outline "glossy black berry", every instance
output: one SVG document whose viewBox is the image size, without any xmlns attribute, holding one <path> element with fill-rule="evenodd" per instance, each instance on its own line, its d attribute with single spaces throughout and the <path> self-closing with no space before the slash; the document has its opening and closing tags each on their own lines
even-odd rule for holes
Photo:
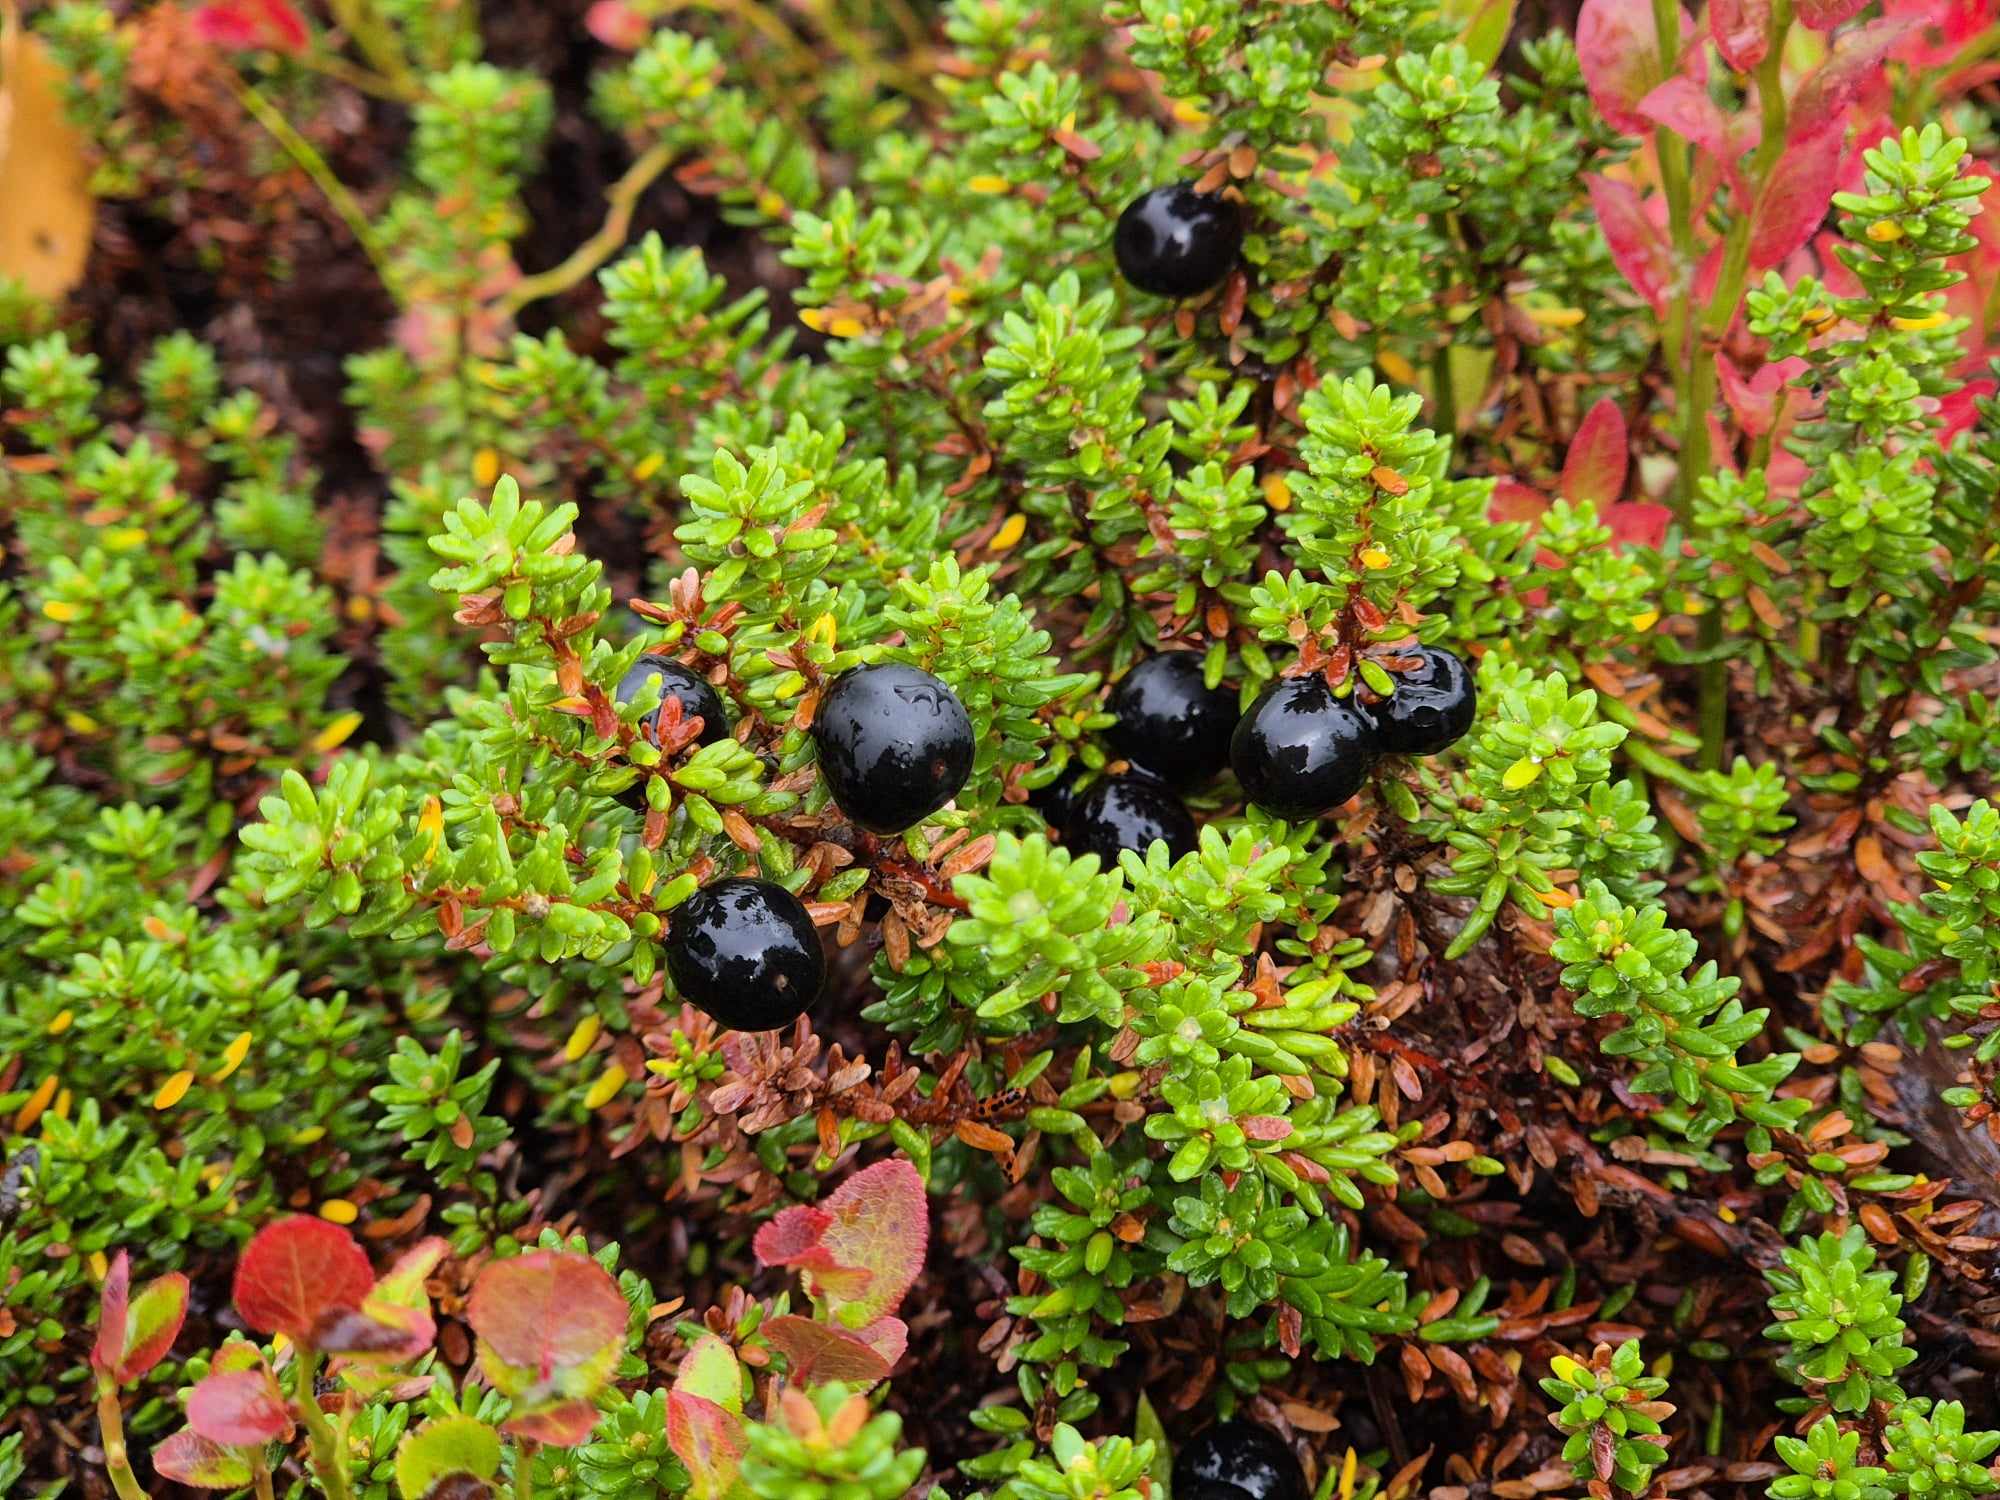
<svg viewBox="0 0 2000 1500">
<path fill-rule="evenodd" d="M 854 824 L 881 835 L 908 829 L 952 799 L 968 779 L 974 755 L 972 725 L 962 705 L 946 684 L 927 672 L 897 663 L 854 668 L 835 679 L 818 706 L 813 727 L 820 770 L 838 807 Z"/>
<path fill-rule="evenodd" d="M 1467 666 L 1456 654 L 1426 645 L 1411 653 L 1423 659 L 1419 668 L 1396 675 L 1395 693 L 1372 708 L 1378 743 L 1384 754 L 1427 755 L 1441 752 L 1465 734 L 1472 724 L 1476 713 L 1476 688 Z"/>
<path fill-rule="evenodd" d="M 1361 787 L 1376 758 L 1377 743 L 1372 723 L 1351 697 L 1337 698 L 1318 673 L 1280 679 L 1256 701 L 1237 727 L 1231 739 L 1230 761 L 1250 800 L 1273 814 L 1294 821 L 1315 817 L 1351 798 Z"/>
<path fill-rule="evenodd" d="M 1182 1447 L 1175 1456 L 1172 1474 L 1174 1496 L 1193 1495 L 1199 1486 L 1214 1485 L 1232 1486 L 1254 1500 L 1307 1500 L 1308 1492 L 1302 1465 L 1287 1444 L 1269 1429 L 1238 1419 L 1213 1425 Z"/>
<path fill-rule="evenodd" d="M 1190 651 L 1171 651 L 1151 656 L 1134 666 L 1116 685 L 1106 706 L 1118 721 L 1105 735 L 1114 749 L 1134 766 L 1181 790 L 1197 786 L 1218 774 L 1227 763 L 1230 737 L 1238 718 L 1236 693 L 1226 688 L 1208 689 L 1204 679 L 1201 655 Z"/>
<path fill-rule="evenodd" d="M 752 878 L 729 878 L 707 885 L 669 914 L 664 947 L 667 970 L 681 998 L 701 1009 L 725 1027 L 746 1032 L 781 1028 L 806 1012 L 821 992 L 826 973 L 825 956 L 809 916 L 799 899 L 776 884 Z"/>
<path fill-rule="evenodd" d="M 616 696 L 621 705 L 640 701 L 642 694 L 651 706 L 641 721 L 657 725 L 661 705 L 669 696 L 679 702 L 684 718 L 700 717 L 704 722 L 695 743 L 707 745 L 727 736 L 729 727 L 715 688 L 691 668 L 670 657 L 650 654 L 642 656 L 619 682 Z M 649 680 L 656 676 L 661 680 L 658 689 L 649 690 Z"/>
<path fill-rule="evenodd" d="M 1076 776 L 1075 770 L 1067 769 L 1048 785 L 1031 790 L 1027 797 L 1027 805 L 1037 811 L 1052 827 L 1060 828 L 1067 818 L 1074 797 Z"/>
<path fill-rule="evenodd" d="M 1117 862 L 1119 850 L 1130 849 L 1144 856 L 1156 839 L 1165 839 L 1172 859 L 1194 850 L 1197 840 L 1197 825 L 1177 796 L 1167 787 L 1143 774 L 1101 779 L 1073 798 L 1063 824 L 1064 844 L 1072 854 L 1097 853 L 1104 868 Z"/>
<path fill-rule="evenodd" d="M 1195 192 L 1192 181 L 1156 187 L 1126 205 L 1114 230 L 1114 255 L 1123 277 L 1137 289 L 1165 297 L 1189 298 L 1218 285 L 1235 264 L 1245 230 L 1239 206 L 1223 197 Z"/>
</svg>

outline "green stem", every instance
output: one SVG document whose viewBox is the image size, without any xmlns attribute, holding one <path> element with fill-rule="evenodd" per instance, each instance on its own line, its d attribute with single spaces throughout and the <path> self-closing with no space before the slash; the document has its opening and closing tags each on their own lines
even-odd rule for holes
<svg viewBox="0 0 2000 1500">
<path fill-rule="evenodd" d="M 329 7 L 338 23 L 376 70 L 414 97 L 417 91 L 416 81 L 398 34 L 376 11 L 370 0 L 329 0 Z"/>
<path fill-rule="evenodd" d="M 639 198 L 671 163 L 678 152 L 672 144 L 662 141 L 647 149 L 606 193 L 610 208 L 601 227 L 560 264 L 518 282 L 500 299 L 499 308 L 510 317 L 535 301 L 566 291 L 597 270 L 625 243 Z"/>
<path fill-rule="evenodd" d="M 231 73 L 224 74 L 240 103 L 268 131 L 294 161 L 318 187 L 364 250 L 385 286 L 392 285 L 387 259 L 370 221 L 345 186 L 337 178 L 319 152 L 255 86 Z"/>
<path fill-rule="evenodd" d="M 100 1375 L 98 1382 L 98 1409 L 105 1466 L 113 1488 L 120 1500 L 149 1500 L 148 1494 L 139 1483 L 131 1466 L 122 1423 L 122 1413 L 117 1386 L 108 1376 Z"/>
<path fill-rule="evenodd" d="M 525 1437 L 518 1440 L 514 1470 L 514 1488 L 515 1500 L 533 1500 L 533 1460 L 536 1449 L 534 1443 Z"/>
<path fill-rule="evenodd" d="M 298 1347 L 294 1361 L 295 1383 L 294 1398 L 302 1421 L 307 1428 L 314 1472 L 329 1500 L 352 1500 L 339 1436 L 319 1405 L 315 1385 L 321 1358 L 319 1351 Z"/>
<path fill-rule="evenodd" d="M 274 1500 L 272 1477 L 262 1445 L 251 1449 L 250 1460 L 252 1471 L 254 1493 L 257 1500 Z"/>
</svg>

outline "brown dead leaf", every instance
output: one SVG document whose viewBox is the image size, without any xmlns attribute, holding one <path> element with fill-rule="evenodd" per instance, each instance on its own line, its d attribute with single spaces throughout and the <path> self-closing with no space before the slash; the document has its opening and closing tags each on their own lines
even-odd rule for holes
<svg viewBox="0 0 2000 1500">
<path fill-rule="evenodd" d="M 89 251 L 93 216 L 85 141 L 63 116 L 62 75 L 39 39 L 22 31 L 16 10 L 10 3 L 0 21 L 0 205 L 0 276 L 17 277 L 36 297 L 57 298 L 81 281 Z"/>
</svg>

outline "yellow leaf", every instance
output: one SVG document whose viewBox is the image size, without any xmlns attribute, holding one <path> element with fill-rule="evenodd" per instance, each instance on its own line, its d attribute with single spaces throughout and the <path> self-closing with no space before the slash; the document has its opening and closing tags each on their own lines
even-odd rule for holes
<svg viewBox="0 0 2000 1500">
<path fill-rule="evenodd" d="M 1904 237 L 1904 231 L 1895 220 L 1882 220 L 1869 225 L 1865 232 L 1867 238 L 1877 243 L 1889 243 Z"/>
<path fill-rule="evenodd" d="M 1584 311 L 1575 307 L 1559 306 L 1555 307 L 1534 307 L 1526 309 L 1527 315 L 1532 321 L 1542 326 L 1560 329 L 1575 327 L 1584 320 Z"/>
<path fill-rule="evenodd" d="M 1292 503 L 1292 494 L 1288 483 L 1283 474 L 1274 472 L 1266 476 L 1263 482 L 1263 492 L 1267 503 L 1272 510 L 1280 512 L 1288 511 Z"/>
<path fill-rule="evenodd" d="M 50 1112 L 57 1119 L 65 1120 L 69 1118 L 73 1095 L 71 1089 L 63 1088 L 58 1093 Z"/>
<path fill-rule="evenodd" d="M 84 137 L 68 122 L 62 106 L 64 76 L 39 39 L 22 31 L 12 6 L 0 26 L 0 205 L 0 275 L 18 277 L 34 296 L 57 299 L 81 281 L 90 245 L 94 207 L 88 184 L 90 172 Z"/>
<path fill-rule="evenodd" d="M 358 1210 L 355 1204 L 343 1198 L 330 1198 L 321 1204 L 318 1213 L 323 1220 L 339 1225 L 346 1225 L 354 1223 L 358 1217 Z"/>
<path fill-rule="evenodd" d="M 481 447 L 474 456 L 472 470 L 475 483 L 482 488 L 491 487 L 497 482 L 501 472 L 501 461 L 499 453 L 493 447 Z"/>
<path fill-rule="evenodd" d="M 579 1060 L 586 1054 L 601 1031 L 601 1018 L 594 1012 L 580 1019 L 572 1030 L 564 1049 L 566 1060 L 573 1062 Z"/>
<path fill-rule="evenodd" d="M 120 527 L 106 529 L 101 535 L 102 544 L 109 550 L 116 552 L 131 551 L 143 546 L 147 539 L 147 532 L 141 527 Z"/>
<path fill-rule="evenodd" d="M 70 623 L 80 618 L 82 613 L 81 607 L 73 601 L 51 599 L 44 602 L 41 609 L 44 616 L 59 623 Z"/>
<path fill-rule="evenodd" d="M 52 1018 L 47 1027 L 48 1034 L 52 1036 L 61 1034 L 69 1028 L 75 1018 L 72 1009 L 65 1008 Z"/>
<path fill-rule="evenodd" d="M 17 1133 L 24 1133 L 30 1129 L 45 1111 L 57 1092 L 59 1081 L 55 1074 L 48 1074 L 16 1113 L 13 1126 Z"/>
<path fill-rule="evenodd" d="M 1025 514 L 1017 512 L 1009 516 L 998 529 L 989 545 L 992 551 L 1003 552 L 1011 549 L 1021 541 L 1025 533 L 1027 521 Z"/>
<path fill-rule="evenodd" d="M 767 188 L 761 191 L 757 199 L 758 210 L 764 217 L 774 220 L 782 219 L 786 212 L 786 203 L 783 197 L 775 191 Z"/>
<path fill-rule="evenodd" d="M 189 1091 L 195 1076 L 191 1069 L 183 1069 L 174 1074 L 161 1086 L 153 1102 L 155 1110 L 164 1110 L 172 1107 L 181 1101 Z"/>
<path fill-rule="evenodd" d="M 1184 125 L 1197 127 L 1209 123 L 1211 116 L 1189 100 L 1176 100 L 1172 106 L 1171 112 L 1175 120 Z"/>
<path fill-rule="evenodd" d="M 1372 546 L 1362 550 L 1358 557 L 1363 566 L 1370 570 L 1380 570 L 1388 567 L 1392 560 L 1389 554 L 1381 548 Z"/>
<path fill-rule="evenodd" d="M 334 718 L 311 742 L 313 750 L 322 752 L 329 751 L 344 742 L 362 722 L 362 714 L 357 711 L 349 711 Z"/>
<path fill-rule="evenodd" d="M 1660 615 L 1658 610 L 1649 608 L 1632 616 L 1629 623 L 1633 629 L 1641 632 L 1649 630 L 1658 622 Z"/>
<path fill-rule="evenodd" d="M 1339 1500 L 1352 1500 L 1358 1464 L 1358 1454 L 1354 1447 L 1348 1446 L 1341 1466 L 1338 1484 L 1338 1492 Z"/>
<path fill-rule="evenodd" d="M 977 194 L 992 196 L 1004 195 L 1012 191 L 1012 185 L 1007 178 L 994 174 L 980 174 L 967 179 L 966 186 L 968 190 Z"/>
<path fill-rule="evenodd" d="M 665 464 L 665 456 L 663 452 L 653 451 L 634 466 L 632 473 L 635 480 L 643 482 L 651 478 Z"/>
<path fill-rule="evenodd" d="M 247 1030 L 238 1034 L 225 1048 L 222 1065 L 211 1078 L 211 1082 L 220 1083 L 233 1074 L 246 1060 L 253 1038 L 253 1033 Z"/>
<path fill-rule="evenodd" d="M 1523 757 L 1511 765 L 1503 775 L 1502 784 L 1507 790 L 1517 790 L 1525 788 L 1537 780 L 1542 773 L 1542 763 L 1530 757 Z"/>
<path fill-rule="evenodd" d="M 108 1274 L 108 1260 L 101 1250 L 91 1252 L 88 1258 L 88 1263 L 94 1280 L 101 1284 Z"/>
<path fill-rule="evenodd" d="M 311 1125 L 294 1132 L 290 1139 L 293 1145 L 304 1146 L 315 1144 L 325 1136 L 327 1130 L 321 1125 Z"/>
<path fill-rule="evenodd" d="M 1384 349 L 1377 354 L 1377 363 L 1380 369 L 1393 380 L 1402 385 L 1413 386 L 1417 383 L 1417 372 L 1408 359 L 1395 351 Z"/>
<path fill-rule="evenodd" d="M 594 1111 L 609 1103 L 625 1085 L 627 1075 L 620 1064 L 614 1062 L 609 1064 L 587 1092 L 582 1100 L 584 1109 Z"/>
<path fill-rule="evenodd" d="M 816 332 L 826 332 L 828 316 L 825 310 L 817 308 L 800 309 L 798 316 L 801 323 Z"/>
<path fill-rule="evenodd" d="M 1947 321 L 1947 315 L 1942 311 L 1936 311 L 1923 316 L 1911 318 L 1899 317 L 1890 319 L 1892 326 L 1901 331 L 1923 331 L 1939 327 Z"/>
<path fill-rule="evenodd" d="M 866 325 L 857 317 L 847 314 L 835 316 L 828 320 L 826 331 L 831 337 L 849 339 L 858 337 L 866 331 Z"/>
</svg>

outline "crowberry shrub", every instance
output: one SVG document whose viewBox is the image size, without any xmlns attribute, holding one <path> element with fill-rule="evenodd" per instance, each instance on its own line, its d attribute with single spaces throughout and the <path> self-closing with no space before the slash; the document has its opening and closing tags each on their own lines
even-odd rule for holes
<svg viewBox="0 0 2000 1500">
<path fill-rule="evenodd" d="M 2000 1416 L 1978 1395 L 2000 1107 L 1999 328 L 1991 66 L 2000 26 L 1986 0 L 1587 1 L 1547 30 L 1511 5 L 1167 0 L 487 7 L 419 0 L 0 0 L 0 121 L 30 120 L 28 76 L 91 150 L 100 260 L 66 302 L 0 280 L 0 1486 L 431 1500 L 898 1500 L 1243 1500 L 1714 1493 L 1765 1480 L 1778 1500 L 1989 1494 Z"/>
</svg>

